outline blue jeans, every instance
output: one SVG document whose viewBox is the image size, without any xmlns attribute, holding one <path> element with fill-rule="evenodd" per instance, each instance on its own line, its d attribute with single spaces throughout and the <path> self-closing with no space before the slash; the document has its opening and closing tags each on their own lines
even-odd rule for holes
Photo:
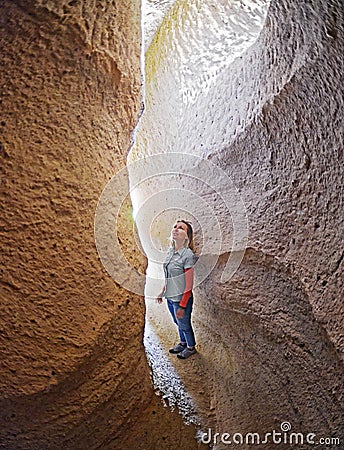
<svg viewBox="0 0 344 450">
<path fill-rule="evenodd" d="M 188 347 L 192 347 L 195 346 L 195 340 L 194 333 L 192 328 L 191 319 L 191 315 L 193 303 L 193 297 L 191 293 L 191 297 L 188 301 L 186 309 L 184 311 L 184 316 L 181 320 L 176 317 L 176 312 L 179 306 L 179 302 L 174 302 L 167 298 L 167 304 L 173 320 L 178 327 L 179 336 L 181 342 L 186 342 Z"/>
</svg>

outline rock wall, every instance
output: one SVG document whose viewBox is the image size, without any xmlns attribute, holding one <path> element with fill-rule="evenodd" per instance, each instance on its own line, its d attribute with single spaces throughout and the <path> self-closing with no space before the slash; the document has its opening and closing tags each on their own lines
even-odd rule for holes
<svg viewBox="0 0 344 450">
<path fill-rule="evenodd" d="M 140 1 L 124 0 L 113 2 L 34 0 L 2 1 L 1 6 L 1 159 L 3 206 L 1 220 L 2 241 L 0 447 L 8 449 L 128 448 L 126 438 L 135 435 L 140 444 L 149 446 L 149 426 L 161 431 L 154 441 L 175 439 L 164 434 L 171 421 L 182 430 L 182 421 L 174 416 L 169 419 L 159 402 L 155 402 L 142 342 L 145 309 L 142 296 L 133 295 L 114 282 L 105 271 L 98 257 L 94 240 L 94 216 L 98 200 L 106 184 L 117 171 L 125 166 L 133 130 L 139 117 L 141 106 L 140 31 Z M 133 224 L 129 208 L 118 228 L 124 246 L 141 270 L 145 267 L 145 258 L 133 243 Z M 181 442 L 194 434 L 191 429 L 181 433 Z M 165 415 L 164 423 L 159 424 L 160 413 Z M 139 449 L 139 443 L 131 441 L 131 446 Z"/>
<path fill-rule="evenodd" d="M 215 59 L 224 40 L 214 41 L 212 23 L 225 28 L 229 24 L 219 20 L 227 2 L 219 2 L 204 22 L 201 8 L 180 1 L 160 29 L 147 54 L 146 110 L 141 123 L 132 157 L 166 152 L 189 153 L 215 164 L 226 172 L 238 190 L 245 206 L 248 223 L 248 238 L 245 256 L 239 269 L 231 280 L 223 283 L 220 278 L 232 249 L 222 247 L 217 265 L 206 280 L 195 289 L 196 304 L 194 318 L 203 358 L 207 363 L 211 402 L 216 415 L 214 431 L 233 433 L 281 431 L 280 425 L 284 420 L 290 423 L 294 432 L 315 433 L 318 437 L 341 436 L 343 425 L 341 414 L 343 395 L 343 295 L 343 125 L 342 121 L 343 97 L 342 77 L 343 71 L 343 18 L 340 1 L 291 2 L 271 1 L 262 29 L 255 41 L 228 65 L 219 63 L 212 80 L 205 61 L 207 57 Z M 205 171 L 201 178 L 197 164 L 183 166 L 188 175 L 180 178 L 179 197 L 183 188 L 199 197 L 182 205 L 172 202 L 157 206 L 156 217 L 166 218 L 166 211 L 175 208 L 176 218 L 189 213 L 196 226 L 196 233 L 204 239 L 226 239 L 233 229 L 232 213 L 218 203 L 218 197 L 198 185 L 213 186 L 212 171 Z M 255 14 L 237 11 L 231 18 L 232 25 L 245 23 L 243 16 Z M 213 208 L 213 214 L 205 217 L 200 206 L 204 200 Z M 160 178 L 156 176 L 155 191 L 167 189 Z M 207 44 L 202 57 L 197 60 L 199 49 Z M 154 182 L 150 181 L 148 193 L 154 192 Z M 220 224 L 221 234 L 216 231 L 216 221 Z M 192 22 L 196 27 L 185 32 Z M 216 343 L 215 351 L 208 343 Z M 152 316 L 157 312 L 152 305 Z"/>
</svg>

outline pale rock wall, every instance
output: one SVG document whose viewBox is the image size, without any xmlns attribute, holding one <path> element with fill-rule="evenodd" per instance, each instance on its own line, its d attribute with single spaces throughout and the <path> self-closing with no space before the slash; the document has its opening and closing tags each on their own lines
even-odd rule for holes
<svg viewBox="0 0 344 450">
<path fill-rule="evenodd" d="M 94 240 L 94 216 L 98 200 L 106 184 L 117 171 L 125 166 L 132 134 L 141 110 L 140 31 L 140 1 L 105 1 L 1 0 L 1 157 L 3 206 L 1 220 L 2 252 L 1 313 L 1 344 L 0 447 L 5 449 L 56 449 L 127 448 L 127 438 L 135 433 L 137 441 L 130 444 L 136 449 L 150 438 L 144 418 L 160 411 L 160 404 L 155 402 L 142 342 L 145 309 L 142 297 L 127 292 L 114 282 L 101 266 Z M 139 267 L 144 270 L 145 259 L 133 243 L 133 226 L 129 207 L 118 229 L 124 246 Z M 159 430 L 159 422 L 149 419 L 152 427 Z M 182 430 L 181 421 L 173 417 L 174 424 Z M 158 442 L 165 435 L 161 432 L 153 441 Z M 141 429 L 134 428 L 139 416 Z"/>
<path fill-rule="evenodd" d="M 343 126 L 342 118 L 343 104 L 343 18 L 340 1 L 295 2 L 271 1 L 263 28 L 257 40 L 227 67 L 219 67 L 215 83 L 205 80 L 208 72 L 199 65 L 200 75 L 195 78 L 188 64 L 199 50 L 199 41 L 210 42 L 209 57 L 214 57 L 217 48 L 211 40 L 211 16 L 207 21 L 208 29 L 197 22 L 199 11 L 188 12 L 194 21 L 183 15 L 184 1 L 162 27 L 147 53 L 146 70 L 146 105 L 132 157 L 168 152 L 192 153 L 214 163 L 227 172 L 239 191 L 247 210 L 248 226 L 247 251 L 239 270 L 228 283 L 219 281 L 229 252 L 222 253 L 216 268 L 205 282 L 196 288 L 194 321 L 211 382 L 210 393 L 216 413 L 216 432 L 265 432 L 279 429 L 280 422 L 290 421 L 293 431 L 340 437 L 343 426 L 341 412 L 343 396 Z M 206 237 L 214 234 L 214 218 L 221 217 L 223 236 L 232 219 L 226 210 L 218 211 L 208 197 L 215 213 L 195 231 Z M 203 195 L 196 182 L 190 177 L 183 177 L 183 188 Z M 213 182 L 210 171 L 203 175 L 204 184 Z M 165 189 L 160 178 L 156 176 L 156 190 Z M 161 211 L 173 207 L 173 203 L 161 205 Z M 228 363 L 217 358 L 218 354 L 227 355 Z M 217 348 L 205 347 L 207 342 L 216 342 Z M 218 9 L 225 8 L 226 2 L 218 2 Z M 186 36 L 183 32 L 188 24 L 191 28 Z M 187 167 L 192 176 L 195 166 Z M 196 210 L 198 205 L 190 205 L 190 210 Z M 191 91 L 182 90 L 188 85 Z"/>
<path fill-rule="evenodd" d="M 221 370 L 218 377 L 225 415 L 218 414 L 221 429 L 242 428 L 246 431 L 272 429 L 285 420 L 291 423 L 294 431 L 313 432 L 318 436 L 334 436 L 342 438 L 343 420 L 341 413 L 343 405 L 343 123 L 343 89 L 341 81 L 343 70 L 343 21 L 339 2 L 288 3 L 274 2 L 270 8 L 266 26 L 256 46 L 242 58 L 242 65 L 236 79 L 254 79 L 259 72 L 259 82 L 255 83 L 254 97 L 258 105 L 264 98 L 264 93 L 274 91 L 254 117 L 219 150 L 212 152 L 213 160 L 231 173 L 231 177 L 241 194 L 247 209 L 249 228 L 248 250 L 241 268 L 231 282 L 220 288 L 215 273 L 204 288 L 200 288 L 200 320 L 220 333 L 233 358 L 233 369 L 224 388 Z"/>
</svg>

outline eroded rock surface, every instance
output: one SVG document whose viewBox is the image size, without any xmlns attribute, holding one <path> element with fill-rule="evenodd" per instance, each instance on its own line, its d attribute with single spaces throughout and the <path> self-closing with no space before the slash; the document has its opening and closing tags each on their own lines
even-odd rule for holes
<svg viewBox="0 0 344 450">
<path fill-rule="evenodd" d="M 124 0 L 113 2 L 32 0 L 1 1 L 1 155 L 3 206 L 1 219 L 2 225 L 1 343 L 0 447 L 6 449 L 43 449 L 140 448 L 166 441 L 171 448 L 180 448 L 174 437 L 179 429 L 179 442 L 197 447 L 190 426 L 184 433 L 181 417 L 168 415 L 154 395 L 142 342 L 145 309 L 142 297 L 127 292 L 114 282 L 102 267 L 95 246 L 93 224 L 98 199 L 110 178 L 125 165 L 133 131 L 141 109 L 140 32 L 140 1 Z M 146 260 L 135 246 L 132 234 L 133 222 L 127 213 L 118 228 L 125 250 L 143 271 Z"/>
<path fill-rule="evenodd" d="M 268 7 L 267 15 L 254 43 L 226 67 L 219 62 L 217 72 L 210 74 L 202 60 L 207 58 L 206 41 L 210 58 L 220 57 L 225 41 L 214 42 L 214 28 L 228 25 L 218 19 L 229 3 L 218 2 L 217 7 L 206 1 L 198 11 L 179 1 L 161 27 L 147 54 L 147 104 L 132 157 L 166 152 L 189 153 L 215 164 L 226 172 L 237 188 L 246 207 L 248 226 L 247 250 L 239 270 L 229 282 L 221 283 L 221 277 L 230 249 L 224 247 L 219 262 L 206 281 L 195 289 L 195 323 L 203 355 L 198 355 L 207 365 L 208 380 L 213 380 L 209 395 L 216 418 L 214 431 L 233 433 L 280 431 L 280 423 L 289 421 L 293 431 L 342 438 L 343 366 L 343 126 L 342 120 L 343 100 L 343 18 L 340 2 L 295 2 L 285 1 L 260 2 Z M 220 223 L 220 236 L 225 242 L 233 229 L 232 215 L 218 200 L 206 187 L 213 186 L 212 171 L 205 171 L 202 178 L 204 192 L 199 188 L 200 180 L 198 166 L 189 164 L 186 168 L 190 175 L 179 178 L 180 191 L 174 186 L 176 196 L 182 196 L 182 189 L 195 193 L 197 198 L 182 206 L 163 204 L 158 212 L 163 221 L 166 209 L 175 207 L 176 219 L 189 210 L 196 226 L 196 233 L 204 239 L 217 236 L 216 221 Z M 234 28 L 246 38 L 253 30 L 254 6 L 249 10 L 237 10 L 231 18 Z M 213 209 L 213 215 L 207 216 L 196 208 L 205 199 Z M 167 189 L 162 179 L 156 176 L 155 190 Z M 186 46 L 186 28 L 197 21 L 197 28 L 189 32 Z M 202 7 L 212 11 L 206 20 L 202 20 Z M 154 192 L 154 181 L 150 181 L 148 193 Z M 212 348 L 207 341 L 216 345 L 212 362 Z M 153 305 L 151 315 L 159 314 Z"/>
</svg>

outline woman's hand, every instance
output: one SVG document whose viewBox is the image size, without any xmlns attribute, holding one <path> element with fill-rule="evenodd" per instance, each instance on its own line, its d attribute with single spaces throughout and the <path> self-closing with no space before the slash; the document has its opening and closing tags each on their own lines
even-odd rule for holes
<svg viewBox="0 0 344 450">
<path fill-rule="evenodd" d="M 161 291 L 158 295 L 156 299 L 156 301 L 158 304 L 162 304 L 163 302 L 163 298 L 165 291 L 166 286 L 164 286 Z"/>
<path fill-rule="evenodd" d="M 185 311 L 184 309 L 180 308 L 178 308 L 176 312 L 176 318 L 178 319 L 182 319 L 184 317 Z"/>
</svg>

